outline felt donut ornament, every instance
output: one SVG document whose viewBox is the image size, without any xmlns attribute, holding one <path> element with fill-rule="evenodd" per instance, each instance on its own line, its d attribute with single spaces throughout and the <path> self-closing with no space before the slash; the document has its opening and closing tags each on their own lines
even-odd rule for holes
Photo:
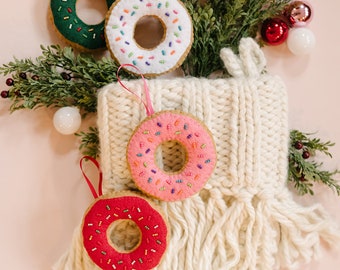
<svg viewBox="0 0 340 270">
<path fill-rule="evenodd" d="M 159 264 L 166 249 L 168 240 L 168 231 L 167 224 L 160 210 L 155 204 L 143 197 L 132 192 L 125 191 L 102 195 L 100 188 L 97 195 L 91 183 L 89 184 L 93 194 L 96 199 L 87 210 L 82 221 L 82 235 L 84 248 L 91 259 L 100 269 L 107 270 L 118 269 L 125 270 L 147 270 L 152 269 Z M 129 245 L 127 249 L 122 245 L 118 245 L 114 240 L 117 233 L 122 232 L 114 228 L 123 222 L 127 223 L 137 231 L 139 236 L 137 241 L 130 241 L 134 245 Z"/>
<path fill-rule="evenodd" d="M 161 200 L 168 201 L 175 201 L 185 199 L 193 195 L 201 190 L 210 177 L 214 170 L 217 158 L 215 144 L 211 133 L 203 122 L 192 115 L 179 111 L 163 111 L 155 113 L 153 109 L 146 81 L 143 76 L 145 97 L 146 101 L 142 101 L 146 109 L 147 117 L 134 131 L 127 145 L 127 163 L 132 177 L 138 188 L 147 194 Z M 156 158 L 157 149 L 165 143 L 174 141 L 179 144 L 185 151 L 186 155 L 184 165 L 177 171 L 166 171 L 157 165 Z M 122 83 L 117 73 L 118 82 L 128 91 L 136 95 Z"/>
<path fill-rule="evenodd" d="M 193 37 L 193 27 L 190 15 L 181 1 L 175 0 L 159 0 L 155 1 L 145 0 L 117 0 L 111 7 L 107 15 L 105 30 L 105 36 L 107 41 L 107 45 L 113 58 L 117 60 L 120 64 L 130 64 L 138 67 L 142 74 L 146 76 L 154 76 L 169 72 L 180 66 L 189 52 L 192 45 Z M 144 48 L 137 43 L 134 37 L 136 26 L 139 21 L 150 16 L 159 20 L 163 27 L 164 33 L 160 43 L 153 48 Z M 134 73 L 135 69 L 126 66 L 127 71 Z"/>
<path fill-rule="evenodd" d="M 51 0 L 50 5 L 51 17 L 57 31 L 67 42 L 76 48 L 82 50 L 86 51 L 102 49 L 106 48 L 106 44 L 104 34 L 104 21 L 98 24 L 90 25 L 92 24 L 87 24 L 78 17 L 76 8 L 76 4 L 77 0 Z M 106 0 L 108 8 L 109 8 L 115 0 Z"/>
</svg>

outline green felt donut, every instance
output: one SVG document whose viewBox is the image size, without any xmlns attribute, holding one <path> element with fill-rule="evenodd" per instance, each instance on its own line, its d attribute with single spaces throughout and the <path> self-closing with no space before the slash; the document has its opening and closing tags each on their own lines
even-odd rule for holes
<svg viewBox="0 0 340 270">
<path fill-rule="evenodd" d="M 77 47 L 81 49 L 88 50 L 94 50 L 104 48 L 106 47 L 106 44 L 104 34 L 104 19 L 100 24 L 91 25 L 87 24 L 80 19 L 77 15 L 76 6 L 76 0 L 51 0 L 50 7 L 52 15 L 52 19 L 58 32 L 69 42 Z M 106 0 L 108 8 L 113 4 L 114 0 Z"/>
</svg>

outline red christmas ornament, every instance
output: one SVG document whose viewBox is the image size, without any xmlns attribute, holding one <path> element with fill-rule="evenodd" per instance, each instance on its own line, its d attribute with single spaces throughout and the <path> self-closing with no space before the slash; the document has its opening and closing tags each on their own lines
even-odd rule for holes
<svg viewBox="0 0 340 270">
<path fill-rule="evenodd" d="M 301 27 L 305 26 L 311 21 L 312 17 L 312 9 L 310 5 L 303 1 L 295 1 L 290 4 L 287 7 L 284 12 L 284 15 L 287 19 L 291 27 Z"/>
<path fill-rule="evenodd" d="M 281 44 L 286 40 L 288 36 L 288 32 L 289 28 L 286 22 L 278 18 L 271 18 L 273 19 L 268 19 L 264 21 L 262 26 L 261 33 L 262 38 L 267 44 L 272 45 L 277 45 Z"/>
</svg>

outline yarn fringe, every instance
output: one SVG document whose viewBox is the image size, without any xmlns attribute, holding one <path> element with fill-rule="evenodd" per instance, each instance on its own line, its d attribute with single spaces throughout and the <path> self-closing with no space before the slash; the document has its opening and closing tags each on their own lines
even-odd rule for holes
<svg viewBox="0 0 340 270">
<path fill-rule="evenodd" d="M 333 246 L 339 242 L 340 236 L 335 224 L 331 222 L 327 214 L 319 204 L 308 208 L 303 207 L 295 203 L 288 193 L 277 195 L 275 199 L 266 200 L 246 193 L 239 197 L 227 195 L 230 191 L 222 192 L 218 189 L 205 190 L 190 200 L 171 203 L 160 203 L 171 228 L 171 237 L 168 248 L 160 265 L 155 269 L 159 270 L 178 269 L 192 270 L 201 269 L 236 269 L 270 270 L 277 269 L 295 269 L 302 263 L 307 263 L 319 257 L 321 250 L 321 239 Z M 94 270 L 99 269 L 90 259 L 83 246 L 81 228 L 79 227 L 75 230 L 70 250 L 56 263 L 53 270 Z"/>
</svg>

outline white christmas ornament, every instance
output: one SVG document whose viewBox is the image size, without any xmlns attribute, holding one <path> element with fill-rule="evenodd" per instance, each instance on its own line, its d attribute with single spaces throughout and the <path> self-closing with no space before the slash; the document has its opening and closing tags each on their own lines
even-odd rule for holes
<svg viewBox="0 0 340 270">
<path fill-rule="evenodd" d="M 289 31 L 289 33 L 287 41 L 287 45 L 289 49 L 293 54 L 298 55 L 305 55 L 310 53 L 315 46 L 316 41 L 315 38 L 314 34 L 310 29 L 306 28 L 294 28 Z"/>
<path fill-rule="evenodd" d="M 81 116 L 79 112 L 79 109 L 75 107 L 65 107 L 58 109 L 54 115 L 53 119 L 53 123 L 56 130 L 60 133 L 64 135 L 69 135 L 74 133 L 80 128 L 81 122 Z"/>
</svg>

